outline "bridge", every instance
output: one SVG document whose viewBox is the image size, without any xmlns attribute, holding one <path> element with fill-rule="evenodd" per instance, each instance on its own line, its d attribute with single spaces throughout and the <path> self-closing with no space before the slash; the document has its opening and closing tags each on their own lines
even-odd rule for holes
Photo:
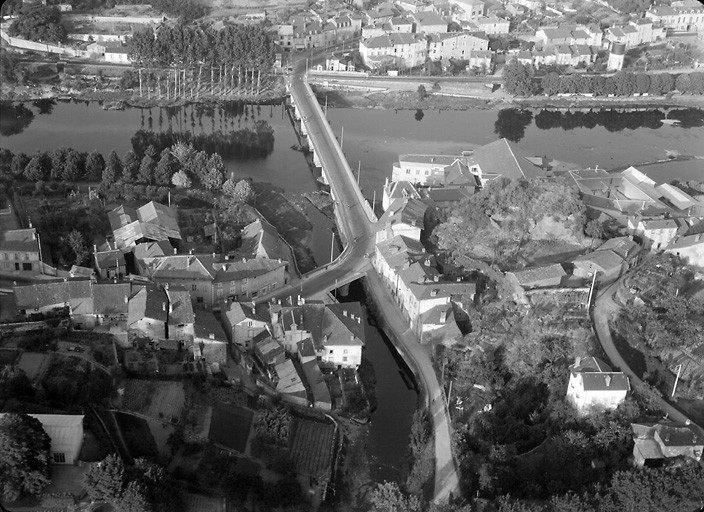
<svg viewBox="0 0 704 512">
<path fill-rule="evenodd" d="M 315 165 L 321 167 L 324 179 L 330 186 L 332 196 L 335 201 L 335 214 L 339 233 L 344 249 L 338 258 L 328 264 L 305 275 L 273 293 L 258 298 L 257 302 L 297 295 L 307 297 L 334 289 L 369 274 L 369 289 L 386 323 L 393 332 L 394 344 L 421 382 L 434 427 L 435 465 L 434 500 L 439 503 L 460 495 L 459 479 L 451 447 L 451 434 L 449 413 L 443 390 L 438 380 L 428 353 L 410 329 L 402 313 L 375 271 L 370 270 L 375 248 L 376 216 L 368 202 L 363 196 L 345 156 L 307 80 L 305 59 L 299 58 L 286 84 L 295 116 L 301 123 L 301 131 L 307 138 Z"/>
</svg>

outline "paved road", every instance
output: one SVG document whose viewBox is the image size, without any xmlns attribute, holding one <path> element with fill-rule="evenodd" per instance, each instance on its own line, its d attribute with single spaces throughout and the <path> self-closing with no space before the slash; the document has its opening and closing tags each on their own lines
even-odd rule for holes
<svg viewBox="0 0 704 512">
<path fill-rule="evenodd" d="M 609 320 L 617 314 L 621 307 L 613 298 L 621 282 L 620 280 L 608 287 L 600 293 L 596 299 L 592 312 L 593 322 L 600 344 L 614 367 L 628 375 L 632 383 L 649 388 L 650 385 L 642 381 L 638 375 L 630 368 L 619 352 L 614 342 L 609 325 Z M 659 397 L 659 404 L 662 411 L 666 413 L 670 418 L 683 423 L 692 422 L 689 418 L 664 399 Z"/>
<path fill-rule="evenodd" d="M 435 471 L 434 502 L 439 503 L 446 502 L 452 494 L 456 497 L 460 495 L 459 478 L 451 447 L 451 427 L 449 413 L 444 394 L 436 374 L 426 346 L 421 345 L 416 335 L 411 331 L 405 318 L 389 291 L 384 285 L 378 273 L 374 270 L 369 270 L 367 277 L 367 283 L 387 324 L 393 332 L 396 340 L 400 345 L 399 350 L 404 352 L 415 364 L 416 378 L 421 378 L 426 395 L 425 399 L 432 418 L 434 435 Z"/>
<path fill-rule="evenodd" d="M 308 85 L 305 74 L 305 61 L 301 58 L 296 64 L 288 86 L 294 102 L 306 126 L 309 140 L 324 168 L 334 197 L 338 203 L 338 227 L 346 246 L 342 254 L 328 266 L 307 276 L 271 296 L 259 298 L 259 300 L 299 294 L 307 296 L 333 288 L 335 283 L 367 274 L 370 264 L 370 255 L 374 252 L 375 218 L 366 205 L 351 169 L 312 91 Z M 407 321 L 376 273 L 372 269 L 368 276 L 371 290 L 387 323 L 391 326 L 400 345 L 399 349 L 413 360 L 425 391 L 433 421 L 435 445 L 435 502 L 447 501 L 451 494 L 459 495 L 459 480 L 454 459 L 452 455 L 449 413 L 444 400 L 444 395 L 435 373 L 427 350 L 410 330 Z"/>
</svg>

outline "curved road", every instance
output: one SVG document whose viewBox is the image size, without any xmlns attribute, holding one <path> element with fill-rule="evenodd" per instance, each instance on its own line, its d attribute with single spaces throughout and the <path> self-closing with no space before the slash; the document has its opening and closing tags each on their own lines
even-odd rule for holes
<svg viewBox="0 0 704 512">
<path fill-rule="evenodd" d="M 598 295 L 592 310 L 593 322 L 599 342 L 613 365 L 628 376 L 632 382 L 650 389 L 650 385 L 642 381 L 638 375 L 630 368 L 619 352 L 614 342 L 609 325 L 609 320 L 619 312 L 621 306 L 614 301 L 614 296 L 621 283 L 620 279 L 609 286 Z M 667 401 L 658 395 L 658 400 L 661 410 L 666 413 L 670 418 L 683 423 L 690 422 L 697 427 L 702 428 Z"/>
<path fill-rule="evenodd" d="M 309 274 L 268 296 L 260 297 L 258 302 L 272 298 L 294 295 L 308 296 L 334 288 L 337 281 L 342 282 L 366 275 L 370 265 L 370 258 L 374 251 L 375 227 L 376 218 L 362 196 L 350 167 L 307 81 L 304 58 L 299 57 L 288 85 L 292 99 L 306 127 L 309 140 L 321 162 L 339 208 L 337 217 L 338 225 L 345 247 L 343 253 L 331 264 Z M 460 496 L 459 479 L 451 448 L 451 423 L 444 393 L 435 373 L 428 351 L 411 331 L 401 311 L 373 269 L 368 276 L 368 283 L 382 314 L 393 331 L 402 351 L 409 355 L 414 362 L 426 394 L 434 428 L 435 452 L 435 479 L 434 502 L 446 502 L 451 495 Z"/>
</svg>

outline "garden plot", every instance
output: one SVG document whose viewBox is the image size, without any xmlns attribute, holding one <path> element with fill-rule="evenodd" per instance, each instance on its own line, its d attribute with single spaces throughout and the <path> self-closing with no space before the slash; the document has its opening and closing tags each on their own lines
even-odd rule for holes
<svg viewBox="0 0 704 512">
<path fill-rule="evenodd" d="M 124 408 L 151 418 L 169 421 L 175 418 L 180 418 L 185 401 L 185 395 L 182 382 L 154 381 L 132 379 L 127 381 L 123 401 Z"/>
</svg>

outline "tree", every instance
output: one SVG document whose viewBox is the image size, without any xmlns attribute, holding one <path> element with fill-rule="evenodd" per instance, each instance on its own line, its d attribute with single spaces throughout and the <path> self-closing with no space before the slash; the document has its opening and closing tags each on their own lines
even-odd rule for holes
<svg viewBox="0 0 704 512">
<path fill-rule="evenodd" d="M 0 480 L 3 500 L 11 502 L 16 500 L 25 495 L 38 495 L 50 484 L 49 461 L 50 438 L 44 431 L 39 420 L 23 414 L 8 413 L 0 417 Z"/>
<path fill-rule="evenodd" d="M 250 201 L 253 197 L 253 191 L 248 180 L 241 180 L 235 183 L 231 178 L 225 181 L 223 188 L 223 192 L 226 197 L 238 203 L 245 203 Z"/>
<path fill-rule="evenodd" d="M 412 495 L 407 495 L 401 491 L 396 483 L 392 482 L 384 482 L 377 485 L 375 489 L 371 491 L 369 498 L 372 505 L 372 512 L 421 512 L 422 509 L 421 504 L 417 497 Z"/>
<path fill-rule="evenodd" d="M 122 488 L 125 477 L 125 468 L 121 459 L 116 455 L 108 455 L 104 460 L 96 464 L 91 465 L 89 469 L 85 474 L 83 480 L 84 487 L 88 495 L 92 501 L 104 501 L 110 503 L 115 503 L 120 499 L 122 492 Z"/>
<path fill-rule="evenodd" d="M 141 183 L 151 184 L 154 180 L 155 168 L 156 166 L 154 161 L 149 155 L 145 155 L 141 161 L 136 181 Z"/>
<path fill-rule="evenodd" d="M 192 144 L 187 144 L 183 141 L 179 141 L 172 145 L 170 149 L 171 153 L 178 162 L 180 164 L 180 168 L 186 168 L 196 152 Z"/>
<path fill-rule="evenodd" d="M 64 167 L 62 178 L 65 181 L 76 181 L 85 176 L 85 154 L 71 149 L 66 156 L 66 163 Z"/>
<path fill-rule="evenodd" d="M 37 3 L 23 6 L 18 16 L 11 24 L 8 31 L 11 36 L 18 36 L 27 39 L 47 43 L 60 43 L 65 41 L 67 34 L 66 30 L 61 23 L 61 15 L 59 11 L 56 7 L 50 7 Z"/>
<path fill-rule="evenodd" d="M 176 161 L 171 153 L 169 149 L 164 149 L 161 154 L 158 164 L 156 166 L 154 173 L 154 182 L 158 185 L 167 185 L 171 183 L 171 180 L 176 168 Z"/>
<path fill-rule="evenodd" d="M 69 247 L 75 256 L 75 265 L 82 266 L 87 260 L 90 253 L 83 236 L 78 230 L 74 229 L 66 236 L 66 243 Z"/>
<path fill-rule="evenodd" d="M 507 91 L 514 96 L 530 96 L 533 92 L 533 77 L 535 73 L 533 66 L 529 64 L 524 65 L 513 58 L 503 70 L 504 85 Z"/>
<path fill-rule="evenodd" d="M 221 157 L 216 153 L 211 156 L 206 165 L 205 170 L 201 177 L 201 182 L 204 187 L 209 190 L 218 190 L 222 187 L 224 178 L 225 168 Z"/>
<path fill-rule="evenodd" d="M 541 85 L 544 93 L 549 96 L 559 93 L 560 76 L 555 72 L 548 72 L 541 80 Z"/>
<path fill-rule="evenodd" d="M 3 47 L 0 50 L 0 81 L 7 83 L 15 83 L 19 81 L 20 73 L 20 69 L 18 65 L 18 62 L 14 55 L 9 52 Z"/>
<path fill-rule="evenodd" d="M 17 398 L 22 398 L 34 396 L 34 389 L 30 380 L 22 369 L 7 365 L 0 369 L 0 399 Z"/>
<path fill-rule="evenodd" d="M 661 90 L 662 94 L 667 94 L 673 91 L 675 86 L 675 81 L 673 75 L 669 73 L 665 73 L 663 74 L 659 74 L 661 85 Z"/>
<path fill-rule="evenodd" d="M 612 77 L 614 81 L 616 90 L 615 94 L 622 96 L 630 96 L 635 92 L 636 82 L 635 74 L 631 72 L 624 71 L 620 71 Z"/>
<path fill-rule="evenodd" d="M 103 169 L 102 176 L 102 182 L 106 185 L 111 185 L 118 181 L 122 176 L 122 163 L 117 153 L 113 150 L 109 155 L 106 163 Z"/>
<path fill-rule="evenodd" d="M 192 186 L 192 182 L 186 173 L 182 170 L 181 170 L 173 174 L 172 181 L 173 185 L 179 188 L 189 188 Z"/>
<path fill-rule="evenodd" d="M 418 98 L 421 100 L 425 99 L 428 95 L 428 94 L 424 85 L 422 84 L 420 85 L 419 85 L 417 90 Z"/>
<path fill-rule="evenodd" d="M 602 223 L 597 219 L 593 219 L 588 221 L 585 225 L 585 229 L 584 230 L 586 235 L 590 237 L 599 239 L 603 238 L 604 234 L 604 228 Z"/>
<path fill-rule="evenodd" d="M 105 162 L 102 155 L 98 151 L 94 151 L 89 153 L 86 159 L 85 170 L 85 178 L 89 181 L 97 181 L 101 179 L 103 172 L 105 168 Z"/>
<path fill-rule="evenodd" d="M 10 173 L 14 176 L 18 178 L 23 177 L 24 170 L 30 160 L 26 154 L 22 153 L 16 153 L 12 158 L 10 166 Z"/>
<path fill-rule="evenodd" d="M 57 148 L 51 151 L 49 154 L 51 161 L 50 179 L 58 181 L 62 179 L 66 163 L 66 158 L 69 152 L 70 152 L 70 148 L 67 148 Z"/>
<path fill-rule="evenodd" d="M 650 76 L 650 86 L 648 92 L 651 95 L 662 95 L 662 81 L 659 74 L 655 74 Z"/>
<path fill-rule="evenodd" d="M 133 150 L 128 150 L 125 154 L 122 160 L 123 164 L 123 180 L 126 182 L 131 182 L 137 179 L 137 177 L 140 165 L 140 161 Z"/>
<path fill-rule="evenodd" d="M 119 510 L 126 512 L 151 512 L 153 509 L 148 499 L 148 490 L 144 485 L 137 481 L 130 481 L 127 485 L 122 493 L 119 502 Z"/>
<path fill-rule="evenodd" d="M 563 94 L 573 94 L 577 92 L 578 88 L 577 79 L 578 75 L 572 75 L 564 75 L 560 77 L 559 86 L 559 92 Z"/>
<path fill-rule="evenodd" d="M 651 78 L 648 74 L 640 73 L 635 76 L 635 92 L 641 94 L 649 92 L 651 84 Z"/>
<path fill-rule="evenodd" d="M 26 180 L 31 181 L 38 181 L 44 179 L 44 168 L 42 156 L 41 154 L 36 154 L 38 155 L 33 156 L 26 166 L 23 173 Z"/>
</svg>

